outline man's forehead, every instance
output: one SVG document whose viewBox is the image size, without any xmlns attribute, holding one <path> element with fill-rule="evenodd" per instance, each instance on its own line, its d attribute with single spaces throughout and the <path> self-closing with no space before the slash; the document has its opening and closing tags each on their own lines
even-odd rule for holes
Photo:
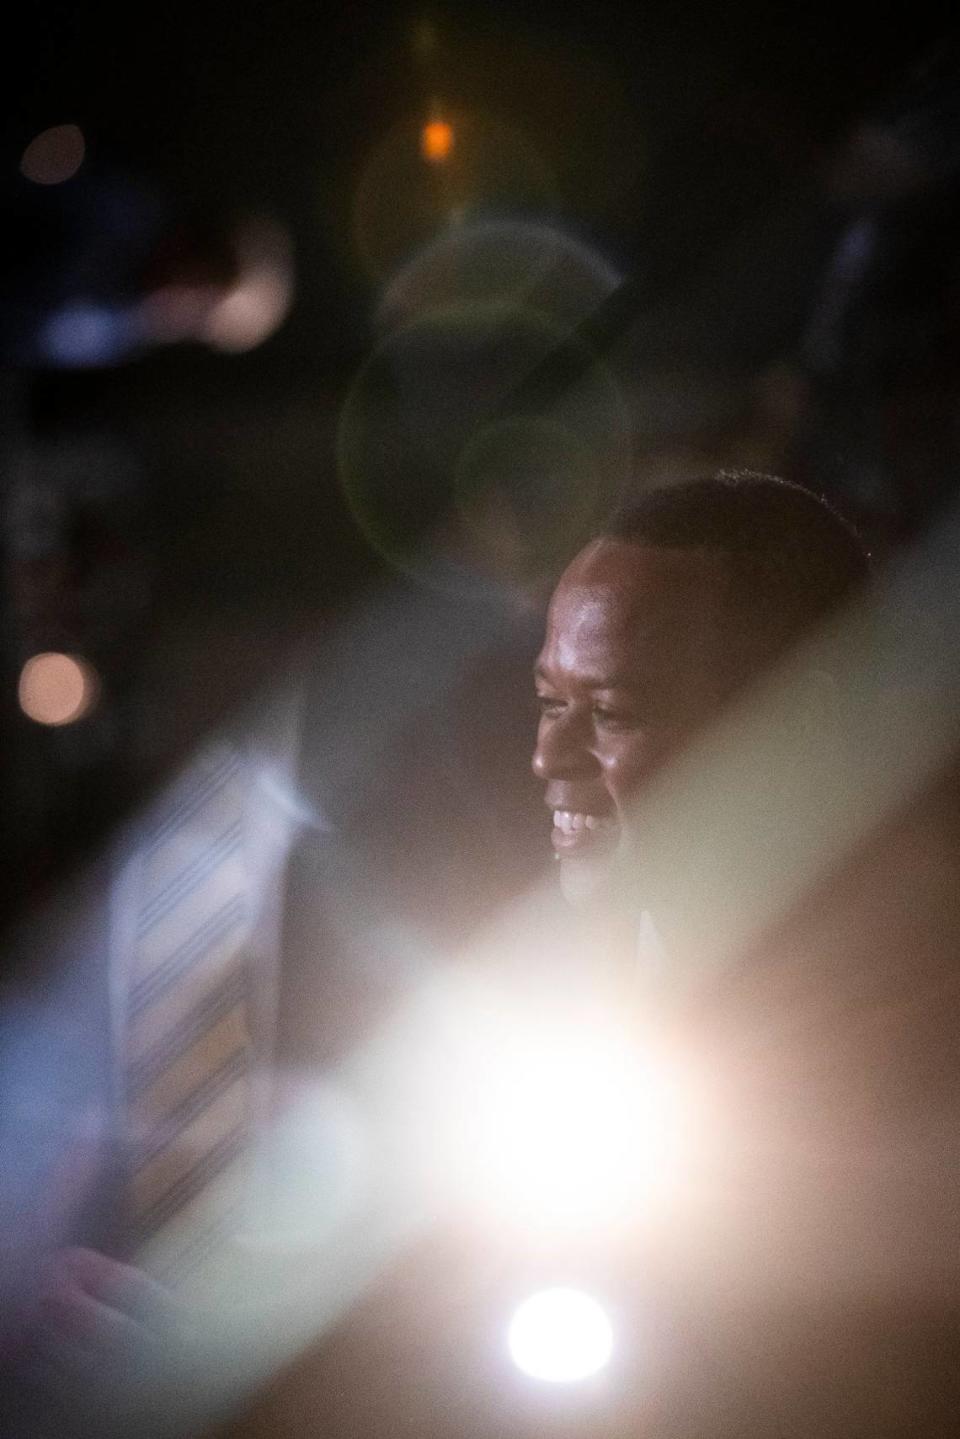
<svg viewBox="0 0 960 1439">
<path fill-rule="evenodd" d="M 729 574 L 726 558 L 719 550 L 703 547 L 675 547 L 654 545 L 610 537 L 594 540 L 577 555 L 562 576 L 555 594 L 570 588 L 579 589 L 613 588 L 622 591 L 625 597 L 641 596 L 646 600 L 670 599 L 680 594 L 688 598 L 692 590 L 702 594 L 716 595 L 726 590 Z"/>
<path fill-rule="evenodd" d="M 541 666 L 582 671 L 587 668 L 598 676 L 629 672 L 638 661 L 664 661 L 676 658 L 678 648 L 716 634 L 729 582 L 722 556 L 713 551 L 654 548 L 610 539 L 594 542 L 574 560 L 558 584 L 551 602 Z"/>
<path fill-rule="evenodd" d="M 557 586 L 550 604 L 550 623 L 576 627 L 582 634 L 621 631 L 626 635 L 639 635 L 685 615 L 689 617 L 691 603 L 699 608 L 720 606 L 726 600 L 729 575 L 722 556 L 715 551 L 659 548 L 606 539 L 595 542 L 573 560 Z"/>
</svg>

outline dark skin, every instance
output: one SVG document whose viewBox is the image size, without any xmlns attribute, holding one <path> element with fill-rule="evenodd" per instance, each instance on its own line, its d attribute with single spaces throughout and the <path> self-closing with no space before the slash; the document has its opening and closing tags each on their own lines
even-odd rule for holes
<svg viewBox="0 0 960 1439">
<path fill-rule="evenodd" d="M 554 814 L 553 847 L 561 863 L 561 881 L 568 898 L 578 903 L 602 898 L 619 873 L 634 868 L 641 844 L 635 801 L 647 781 L 693 734 L 713 720 L 736 685 L 738 670 L 728 572 L 722 554 L 705 549 L 669 549 L 604 537 L 591 543 L 576 557 L 559 582 L 549 608 L 545 641 L 535 671 L 541 713 L 532 770 L 545 784 L 545 803 Z"/>
</svg>

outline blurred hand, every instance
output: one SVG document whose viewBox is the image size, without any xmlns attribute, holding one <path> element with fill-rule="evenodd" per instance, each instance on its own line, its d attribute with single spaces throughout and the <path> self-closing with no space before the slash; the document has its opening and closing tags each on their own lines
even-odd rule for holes
<svg viewBox="0 0 960 1439">
<path fill-rule="evenodd" d="M 177 1307 L 162 1286 L 140 1270 L 91 1249 L 73 1247 L 59 1250 L 44 1261 L 37 1301 L 37 1322 L 46 1335 L 69 1348 L 103 1359 L 161 1339 L 177 1318 Z"/>
<path fill-rule="evenodd" d="M 27 1335 L 37 1380 L 49 1388 L 81 1432 L 120 1433 L 155 1407 L 168 1388 L 176 1391 L 182 1360 L 178 1307 L 164 1288 L 142 1271 L 88 1248 L 65 1248 L 46 1257 Z"/>
</svg>

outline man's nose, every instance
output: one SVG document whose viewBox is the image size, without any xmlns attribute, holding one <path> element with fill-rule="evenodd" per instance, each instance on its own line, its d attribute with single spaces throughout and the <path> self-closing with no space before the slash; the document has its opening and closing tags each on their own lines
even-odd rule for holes
<svg viewBox="0 0 960 1439">
<path fill-rule="evenodd" d="M 574 716 L 563 715 L 540 723 L 537 742 L 532 758 L 532 770 L 539 780 L 577 778 L 595 774 L 600 766 L 590 747 L 587 733 L 582 723 Z"/>
</svg>

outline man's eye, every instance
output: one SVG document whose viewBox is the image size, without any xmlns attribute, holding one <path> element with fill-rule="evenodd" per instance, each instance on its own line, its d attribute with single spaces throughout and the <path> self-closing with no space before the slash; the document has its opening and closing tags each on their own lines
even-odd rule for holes
<svg viewBox="0 0 960 1439">
<path fill-rule="evenodd" d="M 542 695 L 537 695 L 536 700 L 539 711 L 542 716 L 554 716 L 560 713 L 563 707 L 562 701 L 550 696 Z"/>
<path fill-rule="evenodd" d="M 592 708 L 595 720 L 605 728 L 610 729 L 622 730 L 634 728 L 638 722 L 636 716 L 624 710 L 615 709 L 605 706 L 597 705 Z"/>
</svg>

